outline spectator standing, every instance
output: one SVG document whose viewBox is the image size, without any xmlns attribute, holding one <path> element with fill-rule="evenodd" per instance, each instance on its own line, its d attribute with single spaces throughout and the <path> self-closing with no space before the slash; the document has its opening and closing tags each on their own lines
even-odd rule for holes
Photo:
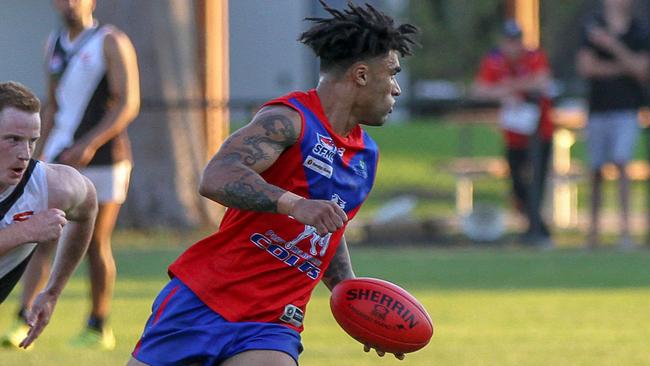
<svg viewBox="0 0 650 366">
<path fill-rule="evenodd" d="M 541 205 L 551 152 L 553 129 L 550 113 L 551 109 L 551 100 L 548 93 L 551 80 L 551 73 L 545 53 L 540 49 L 528 49 L 523 45 L 521 27 L 512 19 L 504 21 L 498 46 L 483 57 L 472 90 L 473 96 L 479 99 L 496 101 L 500 103 L 500 124 L 504 135 L 506 156 L 510 171 L 513 195 L 517 209 L 527 218 L 528 226 L 523 238 L 527 244 L 550 245 L 550 232 L 541 215 Z"/>
<path fill-rule="evenodd" d="M 577 54 L 576 64 L 578 73 L 587 80 L 589 87 L 589 116 L 586 128 L 586 138 L 590 160 L 591 182 L 591 199 L 590 226 L 586 245 L 592 249 L 599 245 L 601 200 L 603 179 L 601 169 L 606 162 L 612 162 L 616 167 L 619 174 L 618 184 L 621 205 L 620 210 L 620 237 L 618 245 L 622 248 L 630 248 L 634 247 L 630 232 L 630 184 L 626 166 L 632 157 L 639 132 L 638 111 L 644 102 L 643 87 L 648 80 L 650 63 L 650 34 L 633 15 L 633 0 L 603 0 L 602 12 L 589 18 L 585 23 L 583 33 L 583 43 Z"/>
</svg>

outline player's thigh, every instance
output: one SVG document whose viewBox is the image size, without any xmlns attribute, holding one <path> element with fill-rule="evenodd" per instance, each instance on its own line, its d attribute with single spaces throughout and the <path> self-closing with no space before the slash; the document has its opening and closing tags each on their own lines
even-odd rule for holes
<svg viewBox="0 0 650 366">
<path fill-rule="evenodd" d="M 296 366 L 297 364 L 295 360 L 291 356 L 284 352 L 268 350 L 252 350 L 240 353 L 224 361 L 220 366 Z"/>
</svg>

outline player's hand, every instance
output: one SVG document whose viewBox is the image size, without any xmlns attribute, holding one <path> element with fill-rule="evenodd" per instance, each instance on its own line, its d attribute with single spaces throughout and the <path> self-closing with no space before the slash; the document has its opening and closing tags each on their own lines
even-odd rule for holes
<svg viewBox="0 0 650 366">
<path fill-rule="evenodd" d="M 83 143 L 78 143 L 63 151 L 57 160 L 61 163 L 79 169 L 87 166 L 94 156 L 96 152 L 96 150 L 92 148 L 87 144 Z"/>
<path fill-rule="evenodd" d="M 400 360 L 404 360 L 405 358 L 405 354 L 403 353 L 394 353 L 395 358 L 399 359 Z M 378 349 L 375 349 L 377 354 L 379 357 L 383 357 L 385 354 L 385 352 Z M 373 348 L 372 347 L 366 344 L 364 344 L 364 352 L 371 352 L 369 351 Z"/>
<path fill-rule="evenodd" d="M 61 235 L 64 227 L 67 223 L 65 212 L 55 208 L 37 213 L 30 217 L 25 221 L 19 223 L 24 231 L 26 239 L 30 242 L 42 243 L 45 242 L 56 241 Z"/>
<path fill-rule="evenodd" d="M 307 225 L 315 227 L 318 234 L 322 236 L 328 233 L 332 233 L 343 227 L 348 220 L 346 213 L 334 202 L 325 200 L 321 200 L 299 199 L 294 203 L 292 208 L 289 213 L 292 216 L 297 220 Z"/>
<path fill-rule="evenodd" d="M 49 322 L 53 311 L 57 301 L 58 296 L 52 294 L 44 291 L 37 296 L 27 316 L 27 322 L 30 328 L 26 338 L 18 346 L 27 349 L 32 343 L 42 332 L 45 327 Z"/>
</svg>

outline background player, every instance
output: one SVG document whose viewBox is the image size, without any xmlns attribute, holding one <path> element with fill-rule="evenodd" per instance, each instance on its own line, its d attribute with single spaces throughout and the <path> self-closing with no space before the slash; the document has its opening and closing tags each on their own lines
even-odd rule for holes
<svg viewBox="0 0 650 366">
<path fill-rule="evenodd" d="M 152 314 L 128 365 L 220 364 L 225 365 L 295 365 L 302 349 L 300 335 L 306 305 L 315 286 L 320 278 L 331 289 L 341 280 L 354 277 L 343 233 L 348 220 L 354 217 L 370 190 L 374 179 L 378 154 L 377 146 L 359 125 L 382 126 L 401 92 L 395 77 L 400 70 L 399 56 L 410 55 L 416 28 L 408 24 L 395 26 L 393 19 L 370 6 L 360 7 L 350 4 L 345 11 L 334 10 L 321 1 L 331 18 L 307 18 L 315 24 L 299 38 L 314 51 L 322 63 L 318 89 L 293 93 L 266 103 L 249 124 L 229 137 L 205 169 L 200 188 L 200 194 L 228 207 L 218 232 L 202 240 L 183 253 L 169 268 L 172 279 L 155 300 Z"/>
<path fill-rule="evenodd" d="M 116 269 L 111 248 L 111 237 L 120 208 L 126 197 L 131 167 L 131 152 L 126 130 L 129 123 L 137 116 L 139 108 L 139 81 L 136 54 L 128 37 L 113 26 L 100 24 L 92 17 L 96 0 L 53 0 L 54 6 L 60 14 L 65 28 L 52 33 L 48 41 L 46 62 L 49 76 L 48 98 L 43 114 L 42 155 L 44 161 L 54 161 L 78 168 L 96 186 L 99 205 L 95 228 L 88 252 L 92 306 L 86 329 L 73 340 L 73 345 L 92 348 L 113 349 L 116 343 L 112 330 L 105 324 L 110 311 L 116 275 Z M 24 315 L 39 288 L 43 286 L 47 278 L 51 253 L 42 246 L 35 254 L 26 272 L 19 319 L 5 337 L 5 344 L 13 344 L 8 340 L 19 338 L 27 329 L 24 323 Z"/>
<path fill-rule="evenodd" d="M 26 348 L 35 340 L 48 323 L 60 293 L 85 253 L 90 239 L 97 210 L 96 194 L 91 182 L 72 168 L 61 165 L 51 165 L 31 159 L 35 143 L 40 134 L 40 102 L 33 93 L 17 82 L 0 82 L 0 303 L 6 299 L 25 269 L 37 246 L 57 247 L 53 269 L 45 288 L 36 298 L 26 319 L 31 326 L 26 338 L 11 340 Z M 57 244 L 65 226 L 65 234 Z"/>
</svg>

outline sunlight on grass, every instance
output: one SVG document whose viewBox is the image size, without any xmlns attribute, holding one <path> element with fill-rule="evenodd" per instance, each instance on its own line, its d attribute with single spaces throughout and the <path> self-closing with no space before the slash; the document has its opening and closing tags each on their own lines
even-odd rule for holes
<svg viewBox="0 0 650 366">
<path fill-rule="evenodd" d="M 335 365 L 447 365 L 451 366 L 476 365 L 650 365 L 650 353 L 646 352 L 650 320 L 647 304 L 650 297 L 650 252 L 620 253 L 613 251 L 588 252 L 564 250 L 549 252 L 486 249 L 452 250 L 406 247 L 379 249 L 352 247 L 351 252 L 357 275 L 387 279 L 400 285 L 415 295 L 428 310 L 435 324 L 435 336 L 428 347 L 407 357 L 407 363 L 402 363 L 391 357 L 379 358 L 374 354 L 363 353 L 361 345 L 343 333 L 333 319 L 329 309 L 328 292 L 322 285 L 318 287 L 309 306 L 303 341 L 305 348 L 301 361 L 302 365 L 324 366 Z M 87 285 L 83 273 L 78 273 L 64 292 L 50 325 L 30 353 L 0 350 L 2 366 L 125 365 L 149 315 L 152 301 L 166 281 L 166 266 L 183 250 L 170 240 L 161 242 L 150 241 L 148 248 L 129 248 L 128 242 L 117 243 L 116 257 L 120 271 L 111 321 L 118 339 L 117 349 L 112 352 L 77 351 L 66 344 L 81 328 L 88 310 Z M 19 291 L 15 291 L 3 306 L 0 329 L 5 330 L 12 320 Z M 120 234 L 120 241 L 129 236 Z"/>
</svg>

